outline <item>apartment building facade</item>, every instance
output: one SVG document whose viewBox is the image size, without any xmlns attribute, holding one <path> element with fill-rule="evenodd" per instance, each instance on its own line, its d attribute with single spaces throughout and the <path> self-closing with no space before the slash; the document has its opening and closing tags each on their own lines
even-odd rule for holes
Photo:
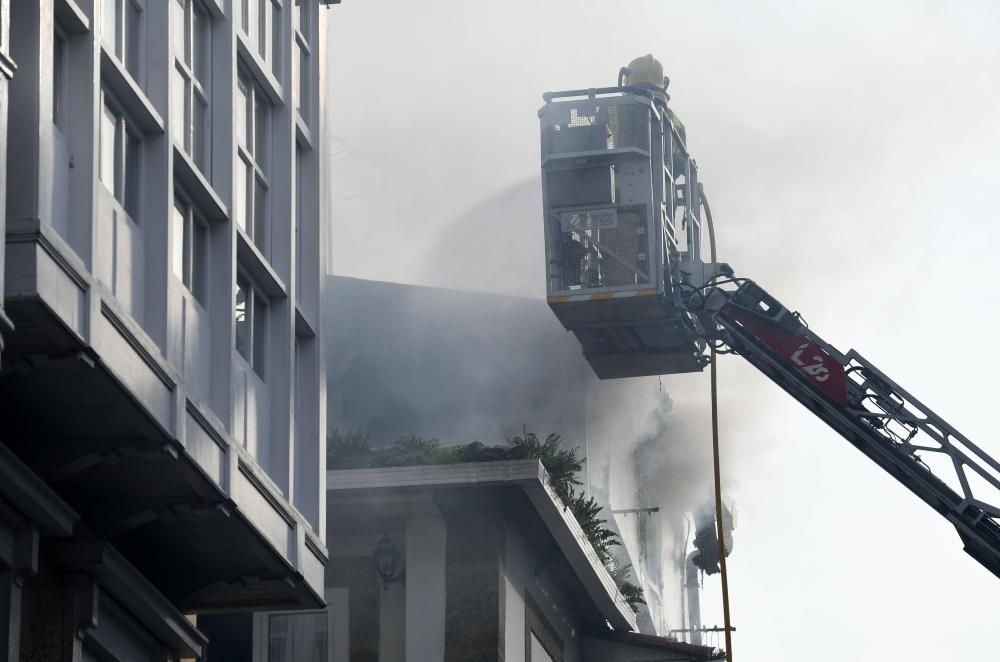
<svg viewBox="0 0 1000 662">
<path fill-rule="evenodd" d="M 84 659 L 170 659 L 199 656 L 205 638 L 182 614 L 238 609 L 311 608 L 322 606 L 325 548 L 325 382 L 320 339 L 325 237 L 320 208 L 321 52 L 328 0 L 0 0 L 0 97 L 6 130 L 5 228 L 0 385 L 0 567 L 0 656 L 68 646 Z"/>
</svg>

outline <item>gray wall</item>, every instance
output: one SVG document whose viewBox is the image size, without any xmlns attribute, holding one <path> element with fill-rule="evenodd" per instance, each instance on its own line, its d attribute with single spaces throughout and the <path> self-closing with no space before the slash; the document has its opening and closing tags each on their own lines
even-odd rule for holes
<svg viewBox="0 0 1000 662">
<path fill-rule="evenodd" d="M 390 443 L 406 433 L 438 438 L 444 443 L 479 441 L 493 444 L 520 431 L 523 425 L 540 435 L 556 431 L 578 446 L 584 443 L 585 384 L 594 380 L 575 340 L 558 323 L 543 300 L 394 284 L 330 276 L 326 300 L 329 429 L 365 428 L 377 443 Z"/>
</svg>

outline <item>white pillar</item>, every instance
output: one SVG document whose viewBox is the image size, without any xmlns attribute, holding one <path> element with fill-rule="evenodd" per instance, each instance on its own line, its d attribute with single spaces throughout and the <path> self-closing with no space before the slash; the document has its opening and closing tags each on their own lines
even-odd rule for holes
<svg viewBox="0 0 1000 662">
<path fill-rule="evenodd" d="M 398 583 L 390 583 L 386 588 L 379 587 L 380 599 L 379 662 L 405 662 L 405 628 L 406 592 L 403 585 Z"/>
<path fill-rule="evenodd" d="M 445 573 L 446 553 L 446 524 L 443 518 L 422 518 L 408 520 L 406 524 L 406 589 L 405 646 L 406 660 L 417 662 L 443 662 L 445 650 L 445 615 L 446 577 Z"/>
<path fill-rule="evenodd" d="M 20 649 L 20 636 L 21 586 L 15 572 L 9 569 L 0 570 L 0 662 L 18 662 Z"/>
</svg>

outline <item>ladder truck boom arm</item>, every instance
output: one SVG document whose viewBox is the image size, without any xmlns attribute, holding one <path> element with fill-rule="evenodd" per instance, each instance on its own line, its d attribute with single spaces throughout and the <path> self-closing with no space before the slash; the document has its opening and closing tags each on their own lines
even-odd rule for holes
<svg viewBox="0 0 1000 662">
<path fill-rule="evenodd" d="M 702 336 L 739 354 L 955 526 L 967 553 L 1000 578 L 1000 463 L 952 427 L 854 350 L 842 354 L 805 325 L 798 314 L 790 311 L 753 281 L 740 279 L 716 280 L 707 287 L 687 293 L 686 306 Z"/>
<path fill-rule="evenodd" d="M 579 341 L 585 358 L 600 380 L 698 372 L 708 364 L 705 341 L 747 360 L 955 526 L 969 554 L 1000 578 L 1000 463 L 952 427 L 857 352 L 842 353 L 811 330 L 793 313 L 751 280 L 734 278 L 727 264 L 702 260 L 701 209 L 712 231 L 711 216 L 700 185 L 697 164 L 687 150 L 686 132 L 670 107 L 662 65 L 649 54 L 633 61 L 620 72 L 617 87 L 547 93 L 539 114 L 547 303 L 557 318 Z"/>
</svg>

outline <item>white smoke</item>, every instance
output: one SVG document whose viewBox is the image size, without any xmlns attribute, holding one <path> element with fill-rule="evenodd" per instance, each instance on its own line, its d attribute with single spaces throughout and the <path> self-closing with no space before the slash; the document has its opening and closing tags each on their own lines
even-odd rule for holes
<svg viewBox="0 0 1000 662">
<path fill-rule="evenodd" d="M 335 101 L 338 129 L 359 159 L 382 174 L 386 187 L 335 205 L 335 265 L 339 274 L 538 296 L 543 265 L 520 257 L 541 249 L 538 210 L 529 202 L 483 204 L 500 192 L 537 182 L 537 109 L 542 91 L 610 83 L 618 67 L 639 53 L 654 52 L 666 63 L 675 108 L 683 119 L 719 224 L 720 257 L 805 315 L 811 326 L 842 349 L 854 343 L 941 412 L 963 412 L 962 427 L 973 439 L 989 439 L 994 426 L 987 377 L 999 369 L 991 352 L 976 353 L 976 371 L 954 355 L 966 319 L 979 329 L 993 329 L 993 308 L 988 303 L 998 225 L 987 221 L 1000 213 L 993 191 L 1000 141 L 996 126 L 999 12 L 996 3 L 893 0 L 831 3 L 665 3 L 656 1 L 460 3 L 436 0 L 422 3 L 345 3 L 336 9 L 334 83 L 326 96 Z M 955 658 L 979 656 L 990 641 L 973 614 L 997 612 L 996 591 L 931 514 L 737 358 L 723 356 L 720 365 L 723 476 L 744 506 L 733 563 L 733 598 L 742 655 L 861 660 Z M 710 467 L 706 377 L 685 375 L 663 379 L 677 427 L 667 426 L 665 449 L 688 449 L 693 460 Z M 612 452 L 639 439 L 660 394 L 656 380 L 641 380 L 624 388 L 637 394 L 610 428 L 630 431 L 589 440 L 615 462 L 628 456 Z M 942 600 L 967 606 L 950 614 L 911 600 L 914 576 L 933 583 Z M 817 649 L 813 643 L 816 623 L 853 634 Z M 872 562 L 871 549 L 900 546 L 900 536 L 909 542 L 891 564 Z M 335 188 L 363 171 L 346 158 L 334 175 Z M 803 611 L 786 609 L 810 594 L 825 596 Z M 886 636 L 885 632 L 927 632 L 917 638 Z M 623 484 L 623 489 L 621 508 L 637 503 Z M 603 468 L 589 467 L 595 484 Z M 776 614 L 789 626 L 774 629 Z"/>
</svg>

